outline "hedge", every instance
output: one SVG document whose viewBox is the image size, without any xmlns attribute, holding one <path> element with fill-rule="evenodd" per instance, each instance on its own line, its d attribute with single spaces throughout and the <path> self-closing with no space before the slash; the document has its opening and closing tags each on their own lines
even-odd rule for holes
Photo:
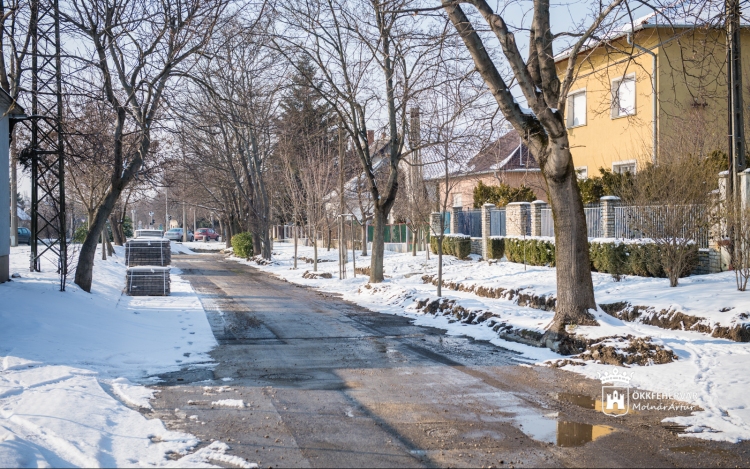
<svg viewBox="0 0 750 469">
<path fill-rule="evenodd" d="M 468 257 L 471 252 L 471 238 L 468 236 L 449 236 L 445 235 L 443 239 L 443 254 L 452 255 L 460 259 Z M 438 246 L 438 238 L 434 236 L 430 238 L 431 250 L 433 254 L 437 254 Z"/>
<path fill-rule="evenodd" d="M 617 275 L 634 275 L 638 276 L 665 278 L 669 276 L 665 270 L 660 245 L 653 243 L 624 244 L 610 243 L 590 243 L 590 257 L 592 265 L 592 270 Z M 688 250 L 688 261 L 683 271 L 679 273 L 679 277 L 686 277 L 694 271 L 698 262 L 698 244 L 691 244 L 683 248 Z"/>
<path fill-rule="evenodd" d="M 488 259 L 500 259 L 504 256 L 505 252 L 505 238 L 501 237 L 492 237 L 488 239 Z"/>
<path fill-rule="evenodd" d="M 254 253 L 253 248 L 253 243 L 252 234 L 248 232 L 244 232 L 233 236 L 231 239 L 231 244 L 233 248 L 235 256 L 242 258 L 247 258 L 252 257 Z"/>
<path fill-rule="evenodd" d="M 653 243 L 636 243 L 630 244 L 610 242 L 595 242 L 589 244 L 591 268 L 594 271 L 616 275 L 629 275 L 666 278 L 668 276 L 665 270 L 660 245 Z M 525 263 L 529 265 L 544 266 L 555 266 L 555 244 L 551 239 L 527 238 L 499 238 L 490 238 L 489 249 L 491 254 L 487 257 L 499 259 L 503 256 L 498 254 L 503 252 L 509 261 L 519 263 Z M 698 264 L 698 247 L 695 243 L 685 247 L 689 250 L 689 261 L 679 277 L 684 277 L 690 275 Z"/>
<path fill-rule="evenodd" d="M 528 238 L 524 239 L 520 238 L 505 238 L 505 255 L 509 261 L 519 263 L 525 263 L 530 265 L 551 266 L 555 266 L 555 247 L 554 242 L 546 239 Z"/>
</svg>

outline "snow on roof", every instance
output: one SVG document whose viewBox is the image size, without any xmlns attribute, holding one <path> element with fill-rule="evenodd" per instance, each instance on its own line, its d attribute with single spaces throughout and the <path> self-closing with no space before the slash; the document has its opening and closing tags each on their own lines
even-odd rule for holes
<svg viewBox="0 0 750 469">
<path fill-rule="evenodd" d="M 671 4 L 657 9 L 631 21 L 627 15 L 620 18 L 624 21 L 616 21 L 611 25 L 609 30 L 602 32 L 586 41 L 580 51 L 585 51 L 596 47 L 604 43 L 610 42 L 629 34 L 643 29 L 659 27 L 675 28 L 722 27 L 724 22 L 723 3 L 715 1 L 697 2 L 693 0 L 679 0 Z M 573 47 L 571 47 L 565 49 L 555 56 L 556 61 L 567 59 Z M 749 25 L 743 18 L 742 25 Z"/>
<path fill-rule="evenodd" d="M 32 219 L 31 218 L 21 207 L 17 207 L 17 216 L 19 220 L 24 221 L 29 221 Z"/>
</svg>

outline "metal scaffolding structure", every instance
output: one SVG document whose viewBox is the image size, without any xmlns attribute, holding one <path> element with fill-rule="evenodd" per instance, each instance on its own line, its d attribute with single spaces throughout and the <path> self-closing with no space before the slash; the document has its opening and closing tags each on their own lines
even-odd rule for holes
<svg viewBox="0 0 750 469">
<path fill-rule="evenodd" d="M 50 251 L 58 256 L 58 272 L 60 276 L 60 289 L 64 292 L 67 273 L 67 253 L 65 187 L 64 146 L 62 130 L 62 80 L 60 50 L 60 28 L 58 0 L 31 0 L 32 51 L 31 78 L 31 116 L 26 120 L 31 136 L 30 145 L 24 151 L 31 170 L 31 242 L 30 271 L 41 271 L 40 257 Z"/>
</svg>

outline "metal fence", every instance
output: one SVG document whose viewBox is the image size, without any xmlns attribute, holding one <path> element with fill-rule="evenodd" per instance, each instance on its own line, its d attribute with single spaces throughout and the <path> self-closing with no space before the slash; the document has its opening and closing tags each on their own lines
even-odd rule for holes
<svg viewBox="0 0 750 469">
<path fill-rule="evenodd" d="M 490 236 L 506 236 L 506 213 L 505 209 L 496 209 L 490 211 Z"/>
<path fill-rule="evenodd" d="M 541 236 L 554 237 L 554 222 L 552 213 L 552 209 L 541 209 Z"/>
<path fill-rule="evenodd" d="M 482 237 L 481 210 L 471 210 L 469 211 L 464 211 L 456 212 L 458 232 L 473 237 Z"/>
<path fill-rule="evenodd" d="M 708 248 L 709 232 L 708 228 L 709 224 L 707 211 L 705 206 L 647 206 L 643 207 L 627 206 L 621 206 L 614 209 L 614 222 L 615 237 L 623 239 L 656 238 L 674 238 L 693 239 L 702 248 Z"/>
<path fill-rule="evenodd" d="M 601 216 L 601 210 L 599 206 L 584 207 L 587 229 L 587 236 L 590 238 L 598 238 L 603 236 L 603 230 Z M 541 236 L 554 237 L 554 221 L 551 209 L 542 209 L 541 214 Z"/>
<path fill-rule="evenodd" d="M 587 229 L 587 234 L 589 238 L 598 238 L 603 236 L 603 232 L 601 222 L 601 210 L 599 206 L 584 207 Z"/>
</svg>

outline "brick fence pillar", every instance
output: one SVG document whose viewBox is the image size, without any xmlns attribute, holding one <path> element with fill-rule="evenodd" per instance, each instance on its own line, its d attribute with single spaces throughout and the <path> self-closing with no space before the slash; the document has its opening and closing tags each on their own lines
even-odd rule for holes
<svg viewBox="0 0 750 469">
<path fill-rule="evenodd" d="M 486 260 L 488 259 L 488 254 L 489 250 L 488 245 L 491 232 L 491 211 L 495 208 L 495 204 L 485 203 L 482 207 L 482 258 Z"/>
<path fill-rule="evenodd" d="M 620 198 L 616 196 L 605 196 L 600 198 L 600 210 L 602 233 L 603 238 L 616 238 L 615 229 L 615 207 L 619 206 L 621 202 Z"/>
<path fill-rule="evenodd" d="M 531 204 L 527 202 L 514 202 L 506 205 L 506 232 L 508 236 L 522 236 L 527 235 L 526 228 L 529 223 L 530 208 Z"/>
<path fill-rule="evenodd" d="M 541 200 L 537 200 L 531 203 L 531 236 L 541 236 L 542 226 L 541 227 L 542 214 L 542 210 L 548 207 L 547 203 Z"/>
<path fill-rule="evenodd" d="M 460 230 L 458 222 L 458 216 L 462 211 L 462 207 L 452 207 L 450 210 L 450 233 L 455 234 L 460 233 Z"/>
</svg>

